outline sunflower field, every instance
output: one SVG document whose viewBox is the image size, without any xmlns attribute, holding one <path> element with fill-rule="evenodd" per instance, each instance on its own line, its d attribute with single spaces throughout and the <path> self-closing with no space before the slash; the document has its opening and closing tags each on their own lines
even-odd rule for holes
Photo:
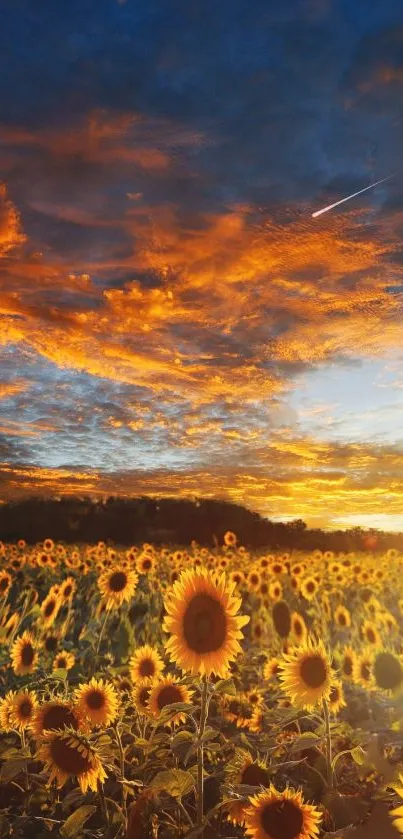
<svg viewBox="0 0 403 839">
<path fill-rule="evenodd" d="M 391 839 L 403 834 L 403 555 L 392 549 L 385 554 L 281 553 L 249 552 L 227 531 L 220 548 L 135 546 L 128 549 L 101 544 L 69 546 L 47 539 L 39 545 L 0 544 L 0 837 L 127 839 L 237 839 L 245 836 L 254 839 Z"/>
</svg>

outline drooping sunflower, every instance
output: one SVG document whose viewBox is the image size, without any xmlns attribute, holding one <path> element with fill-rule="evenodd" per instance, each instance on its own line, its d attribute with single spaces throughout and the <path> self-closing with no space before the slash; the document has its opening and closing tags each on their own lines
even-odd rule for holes
<svg viewBox="0 0 403 839">
<path fill-rule="evenodd" d="M 145 645 L 138 648 L 129 660 L 130 674 L 131 678 L 134 684 L 147 678 L 158 679 L 164 668 L 164 663 L 156 648 L 150 645 Z"/>
<path fill-rule="evenodd" d="M 150 695 L 153 684 L 152 680 L 146 680 L 137 684 L 132 693 L 133 703 L 137 711 L 140 715 L 149 716 L 151 715 L 149 704 Z"/>
<path fill-rule="evenodd" d="M 0 570 L 0 598 L 6 598 L 11 587 L 12 583 L 12 578 L 10 574 L 5 570 Z"/>
<path fill-rule="evenodd" d="M 116 565 L 102 573 L 98 579 L 98 585 L 99 589 L 108 609 L 117 609 L 125 602 L 131 600 L 137 587 L 138 579 L 137 573 L 133 570 L 129 570 Z"/>
<path fill-rule="evenodd" d="M 25 630 L 22 635 L 17 638 L 13 643 L 10 652 L 13 671 L 17 675 L 26 675 L 35 671 L 38 661 L 38 649 L 37 644 L 31 632 Z"/>
<path fill-rule="evenodd" d="M 346 703 L 344 697 L 343 689 L 341 681 L 337 680 L 333 680 L 330 691 L 328 701 L 328 707 L 331 713 L 336 715 L 341 709 L 341 708 L 346 706 Z"/>
<path fill-rule="evenodd" d="M 286 788 L 282 793 L 271 784 L 266 791 L 250 798 L 250 806 L 245 810 L 246 835 L 255 839 L 315 839 L 318 835 L 322 816 L 315 807 L 304 802 L 302 792 Z"/>
<path fill-rule="evenodd" d="M 97 791 L 98 783 L 102 784 L 106 777 L 101 761 L 94 747 L 85 737 L 78 734 L 74 730 L 48 731 L 43 736 L 43 742 L 36 757 L 45 764 L 45 768 L 49 773 L 49 782 L 55 781 L 60 789 L 70 777 L 76 777 L 83 795 L 88 789 Z"/>
<path fill-rule="evenodd" d="M 153 683 L 148 701 L 150 713 L 157 718 L 166 706 L 178 703 L 190 703 L 194 691 L 190 691 L 186 686 L 182 684 L 173 676 L 168 676 L 164 679 Z M 182 712 L 178 712 L 170 721 L 170 725 L 176 725 L 180 723 L 185 722 L 186 718 Z"/>
<path fill-rule="evenodd" d="M 119 700 L 117 692 L 112 684 L 101 679 L 97 680 L 93 677 L 89 683 L 82 684 L 75 690 L 75 697 L 79 711 L 95 726 L 101 725 L 109 725 L 116 717 L 118 712 Z"/>
<path fill-rule="evenodd" d="M 235 786 L 244 785 L 268 788 L 270 785 L 270 774 L 266 764 L 262 761 L 254 759 L 250 752 L 242 749 L 238 749 L 235 754 L 232 760 L 226 767 L 225 774 L 227 782 Z M 243 826 L 245 822 L 245 811 L 248 807 L 249 802 L 235 799 L 228 807 L 228 816 L 230 821 L 234 824 Z"/>
<path fill-rule="evenodd" d="M 9 720 L 12 724 L 12 727 L 20 731 L 32 728 L 32 725 L 35 711 L 38 703 L 36 693 L 27 689 L 17 692 L 13 697 L 9 709 Z"/>
<path fill-rule="evenodd" d="M 249 622 L 249 616 L 241 616 L 237 614 L 242 600 L 233 596 L 234 583 L 226 583 L 225 573 L 218 577 L 206 569 L 199 567 L 193 570 L 185 570 L 178 581 L 174 584 L 172 594 L 165 606 L 167 613 L 163 623 L 163 629 L 171 635 L 166 644 L 166 648 L 172 661 L 182 669 L 197 674 L 209 676 L 213 673 L 224 678 L 230 664 L 242 650 L 239 641 L 244 637 L 240 629 Z"/>
<path fill-rule="evenodd" d="M 315 642 L 309 641 L 302 647 L 294 648 L 291 654 L 285 655 L 280 663 L 279 676 L 283 689 L 295 704 L 308 710 L 314 709 L 316 705 L 324 699 L 328 699 L 331 687 L 332 678 L 331 661 L 321 641 Z"/>
<path fill-rule="evenodd" d="M 83 728 L 83 721 L 82 716 L 78 708 L 70 701 L 66 701 L 56 698 L 43 703 L 36 708 L 33 720 L 33 729 L 36 736 L 41 736 L 47 731 L 69 728 L 77 731 Z"/>
<path fill-rule="evenodd" d="M 75 658 L 74 654 L 68 651 L 60 651 L 55 657 L 53 663 L 53 671 L 60 670 L 71 670 L 75 663 Z"/>
<path fill-rule="evenodd" d="M 343 629 L 351 626 L 351 616 L 349 610 L 341 604 L 335 609 L 334 616 L 334 621 L 337 626 Z"/>
</svg>

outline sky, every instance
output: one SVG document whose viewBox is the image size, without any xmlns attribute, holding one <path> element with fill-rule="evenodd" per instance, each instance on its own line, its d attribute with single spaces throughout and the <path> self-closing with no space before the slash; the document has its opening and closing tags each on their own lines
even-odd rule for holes
<svg viewBox="0 0 403 839">
<path fill-rule="evenodd" d="M 15 0 L 3 6 L 0 42 L 0 501 L 32 494 L 104 497 L 109 494 L 225 498 L 278 520 L 304 519 L 309 526 L 403 528 L 403 175 L 403 11 L 401 0 L 230 0 L 71 0 L 67 3 Z M 393 173 L 392 179 L 314 220 L 314 211 Z"/>
</svg>

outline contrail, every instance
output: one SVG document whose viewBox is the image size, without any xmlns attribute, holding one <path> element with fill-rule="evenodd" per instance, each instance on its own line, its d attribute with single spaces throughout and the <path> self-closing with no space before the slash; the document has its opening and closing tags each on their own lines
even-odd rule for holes
<svg viewBox="0 0 403 839">
<path fill-rule="evenodd" d="M 394 173 L 386 177 L 344 198 L 313 213 L 312 214 L 312 218 L 315 218 L 336 207 L 345 202 L 386 181 L 393 177 Z"/>
</svg>

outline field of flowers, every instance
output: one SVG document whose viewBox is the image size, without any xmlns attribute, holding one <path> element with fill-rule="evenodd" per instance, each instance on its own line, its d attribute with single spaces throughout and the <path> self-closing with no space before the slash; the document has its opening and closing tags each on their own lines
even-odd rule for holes
<svg viewBox="0 0 403 839">
<path fill-rule="evenodd" d="M 128 549 L 112 548 L 102 543 L 72 547 L 46 540 L 38 545 L 0 545 L 0 837 L 102 837 L 126 839 L 220 838 L 289 839 L 392 837 L 403 833 L 403 555 L 391 549 L 386 555 L 248 553 L 228 531 L 220 548 L 213 551 L 193 543 L 188 549 L 157 548 L 150 544 Z"/>
</svg>

